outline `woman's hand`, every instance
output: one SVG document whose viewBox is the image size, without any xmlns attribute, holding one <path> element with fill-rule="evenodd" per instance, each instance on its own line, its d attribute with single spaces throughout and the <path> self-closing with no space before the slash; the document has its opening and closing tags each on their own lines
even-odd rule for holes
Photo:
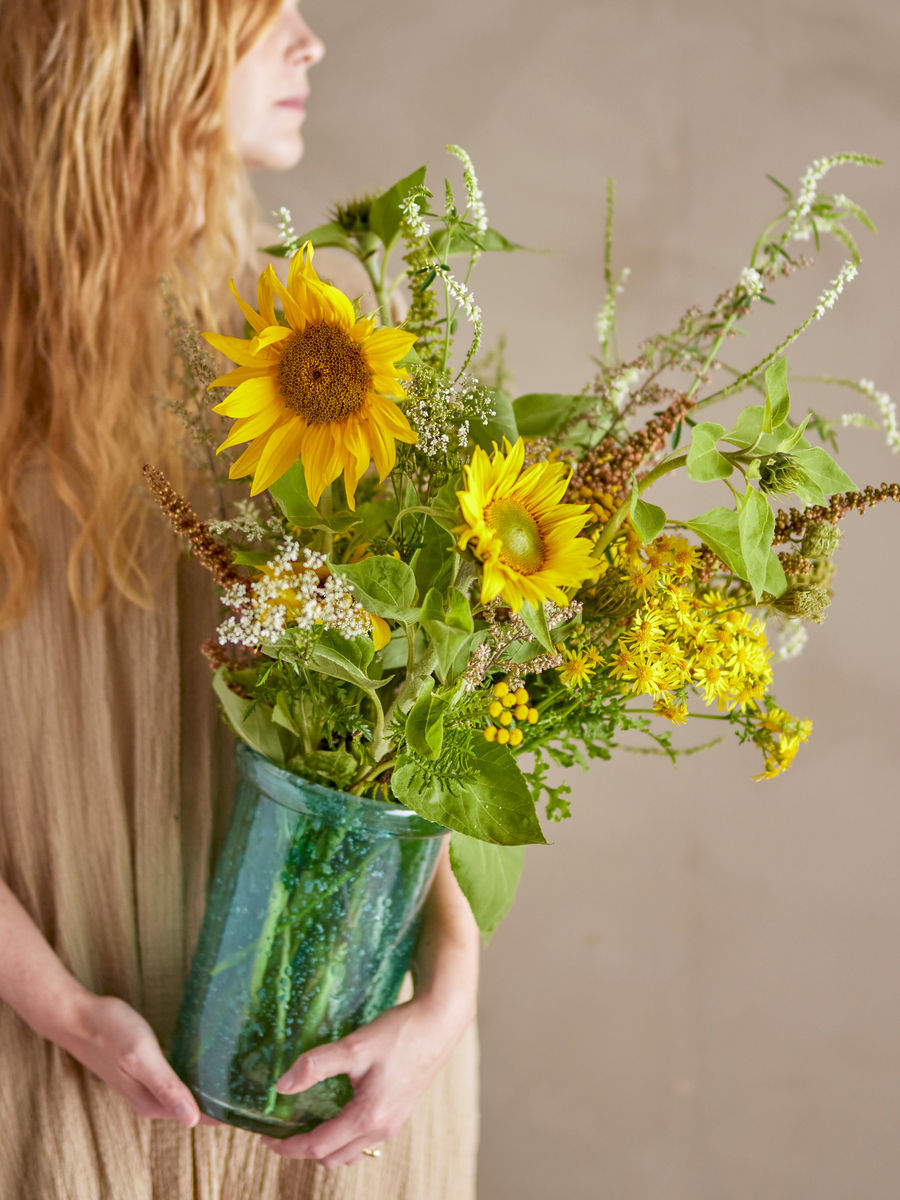
<svg viewBox="0 0 900 1200">
<path fill-rule="evenodd" d="M 383 1013 L 371 1023 L 338 1041 L 320 1046 L 300 1056 L 278 1084 L 279 1092 L 298 1093 L 331 1076 L 345 1073 L 353 1083 L 354 1097 L 339 1115 L 310 1132 L 285 1139 L 262 1139 L 275 1153 L 287 1158 L 309 1158 L 330 1167 L 360 1162 L 363 1152 L 398 1133 L 418 1100 L 440 1070 L 470 1020 L 472 1012 L 463 1010 L 456 1014 L 438 1011 L 426 1000 L 414 998 Z"/>
<path fill-rule="evenodd" d="M 480 937 L 469 907 L 455 882 L 445 847 L 428 898 L 412 967 L 416 993 L 412 999 L 391 1009 L 343 1039 L 316 1048 L 301 1055 L 278 1082 L 279 1092 L 298 1093 L 333 1075 L 346 1074 L 353 1084 L 354 1096 L 340 1114 L 309 1133 L 285 1139 L 262 1139 L 275 1153 L 288 1158 L 309 1158 L 330 1167 L 358 1162 L 364 1152 L 398 1132 L 475 1015 Z"/>
<path fill-rule="evenodd" d="M 165 1058 L 153 1030 L 142 1016 L 121 999 L 84 992 L 53 1039 L 74 1057 L 122 1096 L 139 1117 L 174 1120 L 189 1129 L 202 1119 L 197 1104 L 189 1090 L 176 1074 Z"/>
</svg>

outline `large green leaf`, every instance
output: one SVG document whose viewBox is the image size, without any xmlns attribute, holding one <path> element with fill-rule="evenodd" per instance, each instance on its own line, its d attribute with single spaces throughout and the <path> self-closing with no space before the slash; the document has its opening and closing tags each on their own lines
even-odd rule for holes
<svg viewBox="0 0 900 1200">
<path fill-rule="evenodd" d="M 492 390 L 492 401 L 495 415 L 488 420 L 487 425 L 477 421 L 470 422 L 470 435 L 475 444 L 490 452 L 495 442 L 500 447 L 505 436 L 512 444 L 518 436 L 515 413 L 512 402 L 506 393 L 498 390 Z"/>
<path fill-rule="evenodd" d="M 346 639 L 335 631 L 329 629 L 318 640 L 309 654 L 307 665 L 318 673 L 350 683 L 370 692 L 382 686 L 387 680 L 371 680 L 365 671 L 374 656 L 374 645 L 369 637 Z"/>
<path fill-rule="evenodd" d="M 406 719 L 405 731 L 408 744 L 415 753 L 426 759 L 437 760 L 443 747 L 444 721 L 449 702 L 433 693 L 434 680 L 429 677 L 424 682 L 423 686 Z"/>
<path fill-rule="evenodd" d="M 371 613 L 386 619 L 392 619 L 407 622 L 416 616 L 411 607 L 416 597 L 415 575 L 408 564 L 388 555 L 378 555 L 364 558 L 353 564 L 333 564 L 332 571 L 352 588 L 355 598 Z"/>
<path fill-rule="evenodd" d="M 792 455 L 797 461 L 810 481 L 816 485 L 826 496 L 839 492 L 855 490 L 855 484 L 828 452 L 823 447 L 811 447 L 807 449 L 796 449 L 791 451 Z"/>
<path fill-rule="evenodd" d="M 229 687 L 229 678 L 246 687 L 255 681 L 255 671 L 242 671 L 227 673 L 224 667 L 220 667 L 213 677 L 213 686 L 228 721 L 237 734 L 254 749 L 278 766 L 284 766 L 287 757 L 297 740 L 273 721 L 273 710 L 268 705 L 240 696 Z"/>
<path fill-rule="evenodd" d="M 692 530 L 714 551 L 738 577 L 750 583 L 748 567 L 744 559 L 741 542 L 740 518 L 736 511 L 721 506 L 684 523 Z M 774 551 L 770 549 L 767 554 L 764 586 L 764 590 L 776 596 L 785 591 L 786 581 L 783 569 Z"/>
<path fill-rule="evenodd" d="M 296 244 L 302 247 L 309 240 L 315 248 L 326 247 L 338 247 L 345 250 L 352 250 L 352 243 L 343 227 L 336 222 L 332 221 L 318 226 L 296 239 Z M 272 256 L 287 257 L 293 252 L 283 244 L 276 244 L 265 248 L 264 252 Z"/>
<path fill-rule="evenodd" d="M 424 517 L 420 532 L 421 543 L 411 562 L 419 595 L 425 595 L 432 586 L 442 589 L 449 584 L 455 561 L 452 552 L 454 539 L 449 531 L 428 515 Z M 458 514 L 453 521 L 458 524 Z"/>
<path fill-rule="evenodd" d="M 288 520 L 299 528 L 316 528 L 330 530 L 336 532 L 345 532 L 360 521 L 360 514 L 344 510 L 325 516 L 311 502 L 306 485 L 304 468 L 298 459 L 268 490 Z"/>
<path fill-rule="evenodd" d="M 716 507 L 695 518 L 684 523 L 691 529 L 741 578 L 746 578 L 746 565 L 743 559 L 738 516 L 736 511 L 722 507 Z"/>
<path fill-rule="evenodd" d="M 724 426 L 714 422 L 703 422 L 693 427 L 686 465 L 687 473 L 693 480 L 704 481 L 729 478 L 734 468 L 732 462 L 716 448 L 719 440 L 725 433 Z"/>
<path fill-rule="evenodd" d="M 486 943 L 513 903 L 516 893 L 524 859 L 524 848 L 520 846 L 502 846 L 482 841 L 454 832 L 450 839 L 450 858 L 452 869 L 462 891 L 469 903 L 483 938 Z"/>
<path fill-rule="evenodd" d="M 468 836 L 503 845 L 516 845 L 545 842 L 526 783 L 508 747 L 488 742 L 476 735 L 472 738 L 471 759 L 468 770 L 462 770 L 457 763 L 444 774 L 408 754 L 401 755 L 392 776 L 391 788 L 398 799 L 427 819 Z"/>
<path fill-rule="evenodd" d="M 764 496 L 749 484 L 741 504 L 738 520 L 741 553 L 746 569 L 745 577 L 753 590 L 755 599 L 759 599 L 765 587 L 774 528 L 774 512 Z"/>
<path fill-rule="evenodd" d="M 550 435 L 577 415 L 585 400 L 584 396 L 561 394 L 527 394 L 517 398 L 513 403 L 515 422 L 519 434 L 524 437 L 534 437 Z"/>
<path fill-rule="evenodd" d="M 424 185 L 426 167 L 422 166 L 398 182 L 372 202 L 369 212 L 369 228 L 381 241 L 387 250 L 391 248 L 399 233 L 402 216 L 401 202 L 405 200 L 413 189 Z"/>
<path fill-rule="evenodd" d="M 784 423 L 789 413 L 790 403 L 787 381 L 787 361 L 783 356 L 779 356 L 770 365 L 765 373 L 766 397 L 763 431 L 769 433 Z"/>
<path fill-rule="evenodd" d="M 454 587 L 449 590 L 446 606 L 439 590 L 433 587 L 425 595 L 419 619 L 435 650 L 438 660 L 438 674 L 442 682 L 449 682 L 465 651 L 472 646 L 474 625 L 468 598 Z"/>
</svg>

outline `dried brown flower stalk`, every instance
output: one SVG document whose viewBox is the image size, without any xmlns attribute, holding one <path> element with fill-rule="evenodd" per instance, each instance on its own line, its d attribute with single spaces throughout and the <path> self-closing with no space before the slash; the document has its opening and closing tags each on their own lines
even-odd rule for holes
<svg viewBox="0 0 900 1200">
<path fill-rule="evenodd" d="M 247 587 L 247 580 L 235 569 L 230 549 L 216 539 L 207 526 L 197 515 L 190 503 L 173 488 L 162 471 L 150 465 L 144 465 L 143 472 L 150 490 L 173 530 L 188 542 L 199 562 L 211 573 L 218 584 L 223 587 Z"/>
<path fill-rule="evenodd" d="M 773 543 L 782 544 L 803 536 L 808 527 L 822 521 L 834 524 L 852 510 L 864 513 L 866 509 L 890 499 L 900 503 L 900 483 L 883 483 L 877 488 L 870 485 L 860 492 L 855 491 L 832 495 L 826 505 L 816 506 L 801 510 L 794 508 L 779 511 L 776 515 Z"/>
</svg>

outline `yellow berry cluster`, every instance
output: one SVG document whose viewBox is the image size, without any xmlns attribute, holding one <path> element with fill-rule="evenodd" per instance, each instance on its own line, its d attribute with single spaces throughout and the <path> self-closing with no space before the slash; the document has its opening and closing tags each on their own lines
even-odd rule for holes
<svg viewBox="0 0 900 1200">
<path fill-rule="evenodd" d="M 529 706 L 529 695 L 524 686 L 512 691 L 507 682 L 501 681 L 494 685 L 493 692 L 494 697 L 487 710 L 492 722 L 486 726 L 483 732 L 485 740 L 503 745 L 517 746 L 523 741 L 523 732 L 519 726 L 523 723 L 535 724 L 539 716 L 537 709 Z"/>
</svg>

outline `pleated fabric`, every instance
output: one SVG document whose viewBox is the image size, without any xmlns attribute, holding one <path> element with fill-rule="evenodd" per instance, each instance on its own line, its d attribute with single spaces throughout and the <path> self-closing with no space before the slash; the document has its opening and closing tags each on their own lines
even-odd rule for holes
<svg viewBox="0 0 900 1200">
<path fill-rule="evenodd" d="M 168 1045 L 202 912 L 210 870 L 225 828 L 230 802 L 232 746 L 215 704 L 200 646 L 214 629 L 216 610 L 212 584 L 199 566 L 183 560 L 162 573 L 153 612 L 115 601 L 82 618 L 68 600 L 65 565 L 74 526 L 37 468 L 28 477 L 28 506 L 43 565 L 37 591 L 25 621 L 0 635 L 0 872 L 71 972 L 92 991 L 123 997 L 148 1019 L 164 1046 Z M 37 1037 L 13 1011 L 0 1002 L 0 1199 L 5 1200 L 468 1200 L 473 1196 L 477 1139 L 477 1036 L 470 1029 L 404 1129 L 383 1147 L 383 1157 L 336 1170 L 278 1159 L 252 1134 L 219 1126 L 185 1131 L 173 1123 L 138 1119 L 125 1101 L 58 1047 Z"/>
</svg>

